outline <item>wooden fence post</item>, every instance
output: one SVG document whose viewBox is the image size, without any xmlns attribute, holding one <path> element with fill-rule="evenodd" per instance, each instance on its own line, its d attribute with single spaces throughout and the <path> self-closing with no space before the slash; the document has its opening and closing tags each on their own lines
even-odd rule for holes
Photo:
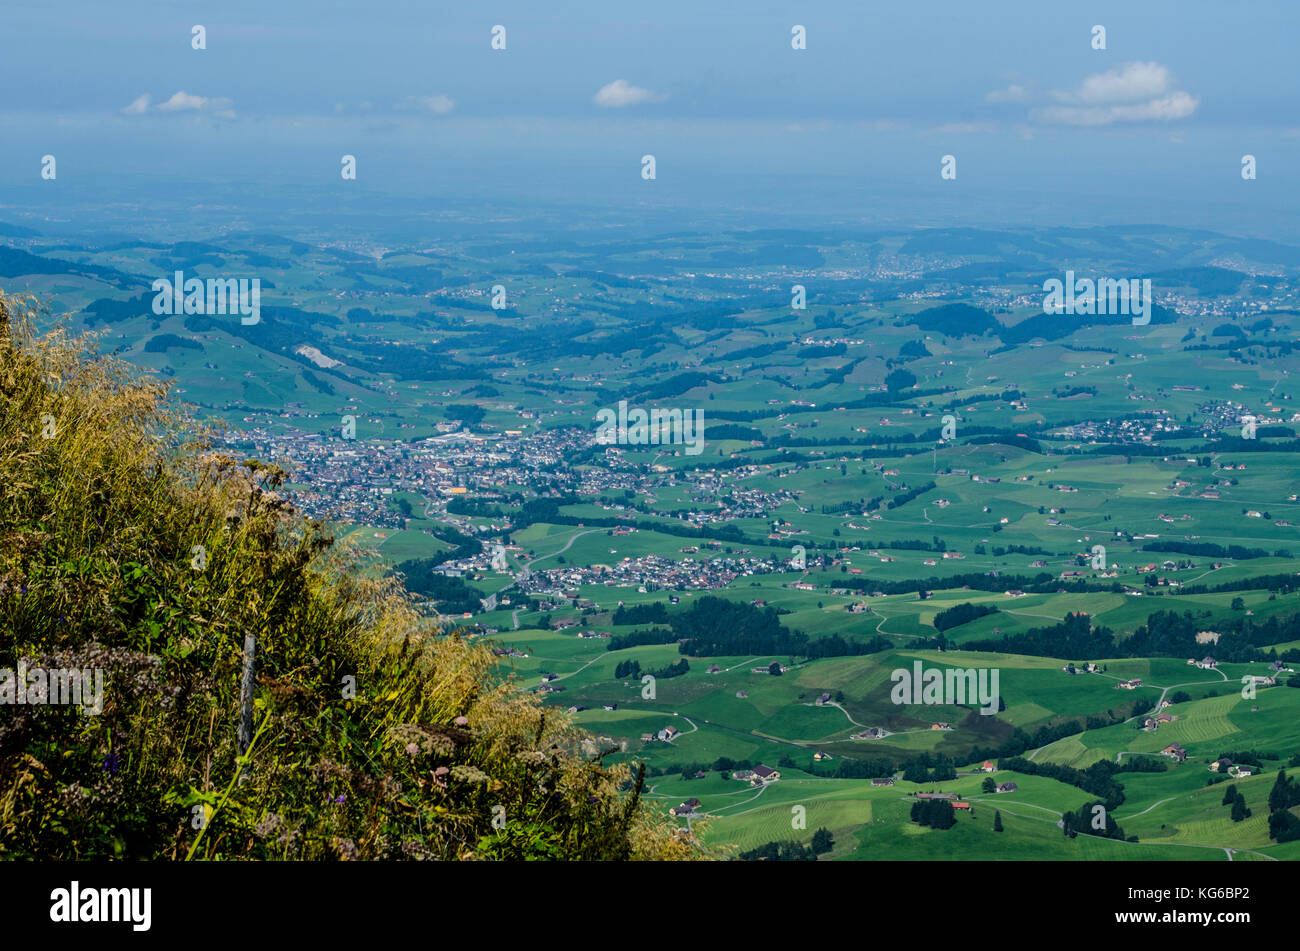
<svg viewBox="0 0 1300 951">
<path fill-rule="evenodd" d="M 250 634 L 245 637 L 243 653 L 243 666 L 241 686 L 240 717 L 238 739 L 238 747 L 240 757 L 246 753 L 251 743 L 253 734 L 253 715 L 255 655 L 255 636 Z"/>
</svg>

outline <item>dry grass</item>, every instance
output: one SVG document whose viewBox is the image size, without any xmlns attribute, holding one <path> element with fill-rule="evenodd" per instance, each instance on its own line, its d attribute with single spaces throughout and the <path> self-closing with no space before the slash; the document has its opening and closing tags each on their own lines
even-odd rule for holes
<svg viewBox="0 0 1300 951">
<path fill-rule="evenodd" d="M 605 760 L 568 721 L 506 687 L 488 646 L 428 629 L 396 581 L 371 577 L 317 524 L 298 515 L 275 493 L 284 473 L 253 460 L 237 460 L 212 452 L 206 434 L 168 399 L 167 387 L 60 330 L 38 337 L 33 300 L 0 296 L 0 668 L 28 664 L 105 670 L 104 707 L 98 716 L 59 706 L 10 707 L 0 724 L 0 853 L 31 858 L 433 858 L 673 859 L 698 857 L 699 849 L 639 802 L 640 777 Z M 246 634 L 255 635 L 258 651 L 254 742 L 244 757 L 236 749 L 241 651 Z"/>
</svg>

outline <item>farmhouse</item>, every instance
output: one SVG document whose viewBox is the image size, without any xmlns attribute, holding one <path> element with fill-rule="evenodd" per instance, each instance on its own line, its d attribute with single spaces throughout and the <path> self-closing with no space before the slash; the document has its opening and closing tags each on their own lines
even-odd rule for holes
<svg viewBox="0 0 1300 951">
<path fill-rule="evenodd" d="M 1167 746 L 1161 750 L 1161 754 L 1172 758 L 1180 762 L 1184 761 L 1187 756 L 1186 750 L 1179 744 L 1174 743 Z"/>
<path fill-rule="evenodd" d="M 763 783 L 775 782 L 780 780 L 780 772 L 764 765 L 759 765 L 753 769 L 753 777 Z"/>
<path fill-rule="evenodd" d="M 956 794 L 950 793 L 915 793 L 916 799 L 929 800 L 956 800 Z"/>
<path fill-rule="evenodd" d="M 831 694 L 827 692 L 820 695 L 819 696 L 814 703 L 818 706 L 823 706 L 830 702 L 831 698 Z"/>
<path fill-rule="evenodd" d="M 1130 680 L 1120 681 L 1116 686 L 1117 689 L 1136 689 L 1142 686 L 1142 680 L 1136 678 Z"/>
<path fill-rule="evenodd" d="M 814 754 L 813 761 L 821 761 L 828 760 L 832 759 L 832 755 L 821 751 L 819 751 Z"/>
<path fill-rule="evenodd" d="M 980 771 L 987 773 L 995 772 L 996 768 L 995 765 L 990 761 L 986 759 L 980 768 Z"/>
<path fill-rule="evenodd" d="M 720 666 L 716 664 L 711 664 L 707 669 L 707 673 L 712 674 L 721 672 Z"/>
<path fill-rule="evenodd" d="M 676 817 L 696 815 L 696 809 L 700 805 L 700 801 L 693 797 L 672 808 L 669 811 L 672 816 Z"/>
<path fill-rule="evenodd" d="M 750 781 L 754 779 L 755 775 L 754 771 L 747 769 L 732 771 L 731 778 L 741 781 Z"/>
<path fill-rule="evenodd" d="M 971 803 L 963 801 L 958 801 L 952 803 L 954 809 L 959 810 L 971 810 Z"/>
<path fill-rule="evenodd" d="M 931 730 L 950 730 L 951 728 L 950 724 L 943 722 L 936 722 L 931 725 Z"/>
<path fill-rule="evenodd" d="M 679 734 L 679 730 L 672 726 L 667 726 L 656 734 L 656 738 L 665 741 L 670 741 Z"/>
<path fill-rule="evenodd" d="M 885 778 L 875 778 L 870 781 L 872 787 L 892 787 L 895 781 L 893 777 L 887 777 Z"/>
<path fill-rule="evenodd" d="M 1015 792 L 1018 788 L 1017 784 L 1014 782 L 1008 782 L 1004 783 L 996 784 L 996 793 L 1000 793 Z"/>
</svg>

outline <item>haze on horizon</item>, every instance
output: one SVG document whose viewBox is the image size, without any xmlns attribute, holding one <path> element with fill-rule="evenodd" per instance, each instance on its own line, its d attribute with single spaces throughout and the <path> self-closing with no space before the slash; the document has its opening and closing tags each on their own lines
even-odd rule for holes
<svg viewBox="0 0 1300 951">
<path fill-rule="evenodd" d="M 284 216 L 288 194 L 326 211 L 339 199 L 402 198 L 419 206 L 540 204 L 692 219 L 695 214 L 722 209 L 753 222 L 829 219 L 875 225 L 1072 225 L 1155 223 L 1295 240 L 1297 201 L 1286 173 L 1300 158 L 1293 49 L 1300 9 L 1281 0 L 1228 9 L 1210 2 L 1096 3 L 1078 11 L 1018 0 L 990 8 L 949 0 L 877 10 L 846 2 L 611 5 L 577 0 L 544 7 L 509 0 L 488 10 L 432 8 L 403 0 L 376 7 L 358 0 L 270 5 L 237 0 L 210 7 L 146 0 L 113 6 L 72 0 L 53 28 L 40 2 L 10 3 L 0 15 L 9 47 L 0 67 L 7 146 L 0 168 L 0 221 L 67 216 L 97 203 L 185 198 L 198 207 L 245 187 L 249 219 Z M 339 180 L 343 154 L 357 156 L 357 182 Z M 40 159 L 57 155 L 58 181 L 41 181 Z M 1258 180 L 1245 183 L 1239 171 L 1246 153 L 1257 158 Z M 657 180 L 640 179 L 641 155 L 656 155 Z M 957 157 L 957 180 L 939 178 L 943 155 Z M 207 49 L 191 49 L 192 25 L 204 25 Z M 506 27 L 506 50 L 491 49 L 491 29 Z M 795 24 L 806 29 L 807 49 L 790 48 Z M 1106 50 L 1093 49 L 1093 26 L 1106 28 Z"/>
</svg>

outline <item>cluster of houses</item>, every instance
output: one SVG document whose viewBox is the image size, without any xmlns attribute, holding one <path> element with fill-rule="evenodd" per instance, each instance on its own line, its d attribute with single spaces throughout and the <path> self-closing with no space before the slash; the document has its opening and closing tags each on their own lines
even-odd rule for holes
<svg viewBox="0 0 1300 951">
<path fill-rule="evenodd" d="M 1234 764 L 1231 759 L 1223 756 L 1209 764 L 1209 770 L 1218 773 L 1223 773 L 1238 778 L 1248 777 L 1253 775 L 1253 769 L 1246 765 Z"/>
<path fill-rule="evenodd" d="M 1180 763 L 1185 761 L 1188 755 L 1186 750 L 1178 743 L 1171 743 L 1165 747 L 1160 751 L 1162 755 L 1169 757 Z"/>
<path fill-rule="evenodd" d="M 915 798 L 919 800 L 941 800 L 950 801 L 955 810 L 970 810 L 972 805 L 968 802 L 960 800 L 955 794 L 949 793 L 916 793 Z"/>
<path fill-rule="evenodd" d="M 640 739 L 644 742 L 650 742 L 657 741 L 669 742 L 679 735 L 680 731 L 675 727 L 670 725 L 655 733 L 643 733 Z"/>
<path fill-rule="evenodd" d="M 731 775 L 733 779 L 747 782 L 752 786 L 760 787 L 780 780 L 780 772 L 761 764 L 750 770 L 734 770 Z"/>
<path fill-rule="evenodd" d="M 1139 677 L 1132 679 L 1119 681 L 1116 685 L 1116 689 L 1126 689 L 1131 690 L 1139 688 L 1142 686 L 1142 681 Z"/>
<path fill-rule="evenodd" d="M 876 727 L 872 727 L 850 735 L 850 739 L 856 740 L 875 739 L 884 738 L 890 734 L 882 728 Z"/>
<path fill-rule="evenodd" d="M 1066 673 L 1071 675 L 1085 672 L 1088 673 L 1098 673 L 1102 672 L 1102 665 L 1090 662 L 1078 664 L 1069 663 L 1062 668 Z"/>
<path fill-rule="evenodd" d="M 692 797 L 681 803 L 677 806 L 670 808 L 669 814 L 674 817 L 696 817 L 698 814 L 697 810 L 700 805 L 700 801 L 696 798 Z"/>
<path fill-rule="evenodd" d="M 1171 722 L 1175 719 L 1172 715 L 1162 712 L 1153 717 L 1148 717 L 1144 720 L 1143 729 L 1149 731 L 1157 730 L 1160 725 Z"/>
<path fill-rule="evenodd" d="M 1187 665 L 1193 665 L 1199 668 L 1208 670 L 1217 668 L 1217 661 L 1212 656 L 1207 656 L 1199 661 L 1191 657 L 1187 661 Z"/>
</svg>

